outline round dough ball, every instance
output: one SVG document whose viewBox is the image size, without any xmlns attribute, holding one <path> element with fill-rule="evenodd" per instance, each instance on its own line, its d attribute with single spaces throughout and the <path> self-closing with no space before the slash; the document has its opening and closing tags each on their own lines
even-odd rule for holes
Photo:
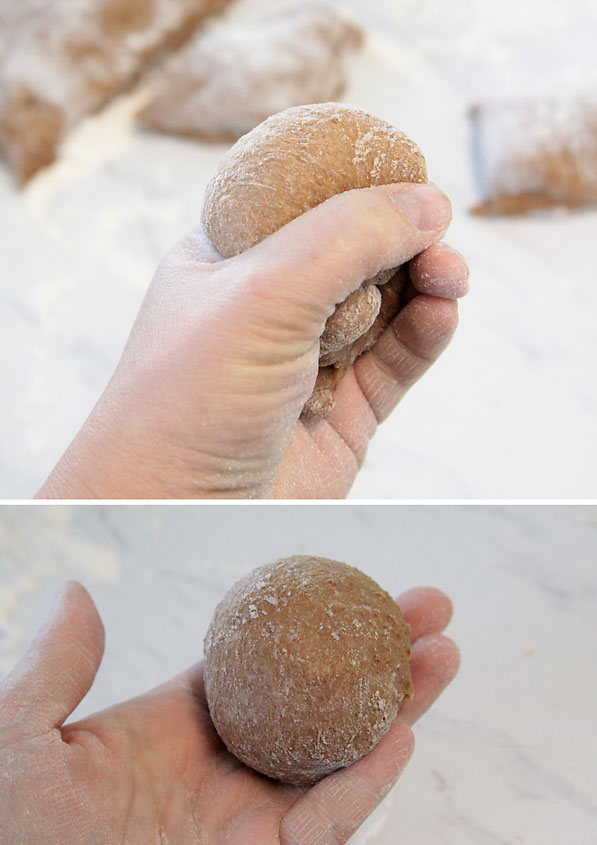
<svg viewBox="0 0 597 845">
<path fill-rule="evenodd" d="M 240 139 L 221 160 L 206 190 L 202 218 L 206 232 L 213 246 L 223 257 L 231 257 L 253 246 L 295 218 L 335 195 L 348 190 L 401 182 L 427 182 L 425 159 L 419 149 L 404 133 L 370 113 L 340 103 L 324 103 L 290 108 L 269 118 Z M 371 284 L 384 285 L 395 275 L 395 268 L 382 271 L 339 305 L 328 321 L 321 339 L 320 364 L 345 369 L 354 359 L 353 349 L 357 340 L 372 328 L 371 345 L 390 321 L 375 323 L 380 301 L 371 290 Z M 323 404 L 313 396 L 305 411 L 323 417 L 333 408 L 333 388 L 325 393 L 330 399 Z"/>
<path fill-rule="evenodd" d="M 412 697 L 410 674 L 410 629 L 393 599 L 376 582 L 355 568 L 329 559 L 296 555 L 256 569 L 234 585 L 217 608 L 205 639 L 205 685 L 210 714 L 219 735 L 230 751 L 245 764 L 270 777 L 294 784 L 312 784 L 335 769 L 349 765 L 370 751 L 387 732 L 405 697 Z"/>
</svg>

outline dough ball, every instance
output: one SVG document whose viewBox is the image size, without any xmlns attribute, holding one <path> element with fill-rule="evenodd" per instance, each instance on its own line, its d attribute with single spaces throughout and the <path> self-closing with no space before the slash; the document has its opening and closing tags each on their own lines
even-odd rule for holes
<svg viewBox="0 0 597 845">
<path fill-rule="evenodd" d="M 205 639 L 205 686 L 210 713 L 218 734 L 231 752 L 245 764 L 270 777 L 294 784 L 309 784 L 367 754 L 387 732 L 405 697 L 413 697 L 410 676 L 410 629 L 393 599 L 376 582 L 355 568 L 329 559 L 296 555 L 256 569 L 234 585 L 217 608 Z"/>
<path fill-rule="evenodd" d="M 141 122 L 154 129 L 207 140 L 235 140 L 271 115 L 291 106 L 328 101 L 340 96 L 346 84 L 348 60 L 361 45 L 363 38 L 360 30 L 329 6 L 307 3 L 283 9 L 262 19 L 237 22 L 225 21 L 200 32 L 187 47 L 173 58 L 159 75 L 155 97 L 140 115 Z"/>
<path fill-rule="evenodd" d="M 350 106 L 337 103 L 293 107 L 271 117 L 240 139 L 222 159 L 206 191 L 202 217 L 206 232 L 213 246 L 224 257 L 233 256 L 253 246 L 298 216 L 335 195 L 348 190 L 401 182 L 427 182 L 425 161 L 418 147 L 399 130 L 373 115 Z M 383 286 L 397 274 L 396 268 L 382 271 L 375 279 L 365 280 L 362 290 L 352 295 L 352 302 L 346 301 L 329 319 L 322 338 L 320 364 L 344 368 L 354 359 L 350 351 L 363 335 L 376 327 L 372 284 Z M 306 410 L 323 417 L 333 408 L 333 400 L 318 406 L 308 402 Z"/>
</svg>

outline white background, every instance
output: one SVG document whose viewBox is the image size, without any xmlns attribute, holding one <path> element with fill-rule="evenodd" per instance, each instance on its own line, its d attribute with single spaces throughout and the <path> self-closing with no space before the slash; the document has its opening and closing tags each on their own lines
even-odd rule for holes
<svg viewBox="0 0 597 845">
<path fill-rule="evenodd" d="M 107 629 L 106 654 L 96 683 L 79 712 L 79 716 L 146 690 L 201 658 L 203 637 L 216 604 L 233 580 L 252 567 L 293 553 L 312 553 L 344 560 L 363 569 L 394 594 L 423 583 L 443 588 L 454 599 L 455 615 L 448 632 L 461 647 L 463 662 L 458 678 L 416 728 L 416 752 L 402 780 L 353 841 L 381 845 L 545 845 L 563 842 L 592 845 L 597 822 L 595 785 L 597 680 L 595 676 L 597 512 L 589 507 L 228 506 L 8 507 L 0 509 L 0 676 L 13 665 L 46 613 L 56 590 L 68 576 L 81 579 L 95 598 Z"/>
<path fill-rule="evenodd" d="M 368 31 L 368 46 L 355 63 L 345 100 L 373 111 L 404 129 L 424 149 L 431 175 L 452 197 L 456 216 L 448 239 L 470 259 L 472 292 L 462 307 L 459 334 L 444 358 L 412 392 L 378 434 L 352 494 L 357 497 L 592 497 L 596 495 L 597 451 L 594 447 L 597 289 L 594 262 L 597 213 L 557 214 L 524 220 L 480 220 L 466 212 L 475 200 L 467 109 L 477 99 L 596 89 L 597 4 L 592 0 L 527 0 L 436 2 L 429 0 L 349 0 L 341 4 Z M 113 104 L 71 136 L 59 164 L 39 176 L 23 193 L 17 191 L 7 170 L 0 171 L 0 497 L 28 497 L 37 489 L 90 410 L 111 373 L 158 259 L 199 220 L 204 187 L 225 147 L 163 137 L 134 130 L 131 115 L 144 97 L 142 90 Z M 282 4 L 265 0 L 239 0 L 230 10 L 230 17 L 254 16 Z"/>
</svg>

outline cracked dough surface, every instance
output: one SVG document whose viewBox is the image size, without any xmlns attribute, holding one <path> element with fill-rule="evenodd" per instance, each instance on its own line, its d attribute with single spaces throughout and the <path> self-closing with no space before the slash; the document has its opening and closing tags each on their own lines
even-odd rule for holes
<svg viewBox="0 0 597 845">
<path fill-rule="evenodd" d="M 258 568 L 236 583 L 216 609 L 205 640 L 205 684 L 210 713 L 216 729 L 229 750 L 245 764 L 270 777 L 297 784 L 311 784 L 335 769 L 350 765 L 372 749 L 387 732 L 404 699 L 413 695 L 410 673 L 410 630 L 393 598 L 372 579 L 352 566 L 328 559 L 298 555 Z"/>
</svg>

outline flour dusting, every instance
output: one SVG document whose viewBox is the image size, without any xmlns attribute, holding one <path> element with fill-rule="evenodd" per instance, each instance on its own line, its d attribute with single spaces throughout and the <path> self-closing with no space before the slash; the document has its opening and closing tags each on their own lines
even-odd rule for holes
<svg viewBox="0 0 597 845">
<path fill-rule="evenodd" d="M 409 630 L 392 598 L 367 576 L 352 567 L 326 559 L 298 555 L 255 570 L 235 584 L 217 608 L 205 640 L 205 680 L 210 713 L 221 738 L 236 756 L 262 773 L 293 783 L 311 783 L 337 768 L 346 766 L 366 753 L 385 735 L 405 696 L 412 695 L 409 666 L 410 649 Z"/>
</svg>

